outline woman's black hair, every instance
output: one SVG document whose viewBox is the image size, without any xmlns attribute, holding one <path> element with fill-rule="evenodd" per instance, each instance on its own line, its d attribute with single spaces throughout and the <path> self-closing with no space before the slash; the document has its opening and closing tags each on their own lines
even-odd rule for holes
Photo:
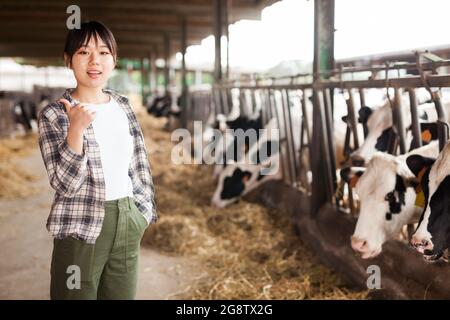
<svg viewBox="0 0 450 320">
<path fill-rule="evenodd" d="M 69 57 L 68 66 L 71 64 L 73 55 L 84 45 L 88 43 L 93 36 L 95 41 L 97 45 L 97 36 L 103 41 L 110 51 L 113 56 L 115 61 L 117 57 L 117 44 L 113 35 L 111 31 L 104 25 L 100 22 L 96 21 L 90 21 L 81 23 L 80 29 L 72 29 L 68 32 L 65 45 L 64 52 Z"/>
</svg>

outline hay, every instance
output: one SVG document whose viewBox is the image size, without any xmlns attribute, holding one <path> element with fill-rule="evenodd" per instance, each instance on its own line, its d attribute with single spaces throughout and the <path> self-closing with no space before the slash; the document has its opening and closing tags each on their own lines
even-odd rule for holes
<svg viewBox="0 0 450 320">
<path fill-rule="evenodd" d="M 215 185 L 212 176 L 212 168 L 196 165 L 174 165 L 169 161 L 171 148 L 170 133 L 163 132 L 164 120 L 141 115 L 139 119 L 148 145 L 152 167 L 156 190 L 156 201 L 160 217 L 160 221 L 146 231 L 142 244 L 171 255 L 187 256 L 197 260 L 204 270 L 198 270 L 205 274 L 190 287 L 174 296 L 182 299 L 367 299 L 367 291 L 358 292 L 348 289 L 334 272 L 321 264 L 316 256 L 307 250 L 295 234 L 291 223 L 283 213 L 260 205 L 243 201 L 221 210 L 213 208 L 209 204 Z"/>
<path fill-rule="evenodd" d="M 40 192 L 39 188 L 31 186 L 31 182 L 37 181 L 38 177 L 29 172 L 21 166 L 17 164 L 17 159 L 23 157 L 30 155 L 37 145 L 37 137 L 35 133 L 12 139 L 1 139 L 0 142 L 0 199 L 6 199 L 23 198 Z"/>
<path fill-rule="evenodd" d="M 37 137 L 36 133 L 31 133 L 16 138 L 0 139 L 0 159 L 3 161 L 19 157 L 23 157 L 31 154 L 32 151 L 35 150 L 37 143 Z"/>
</svg>

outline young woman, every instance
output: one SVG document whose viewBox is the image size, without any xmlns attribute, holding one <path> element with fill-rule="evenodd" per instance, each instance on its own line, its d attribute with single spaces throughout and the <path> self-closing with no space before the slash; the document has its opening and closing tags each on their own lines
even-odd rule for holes
<svg viewBox="0 0 450 320">
<path fill-rule="evenodd" d="M 66 90 L 61 99 L 43 108 L 38 117 L 39 145 L 52 189 L 56 190 L 46 228 L 54 238 L 54 244 L 51 265 L 51 278 L 50 293 L 51 299 L 134 299 L 136 290 L 140 241 L 147 226 L 157 221 L 152 178 L 142 131 L 126 96 L 104 89 L 117 60 L 117 46 L 113 35 L 109 29 L 98 21 L 82 23 L 81 28 L 68 31 L 64 52 L 65 65 L 72 69 L 77 82 L 76 88 Z"/>
</svg>

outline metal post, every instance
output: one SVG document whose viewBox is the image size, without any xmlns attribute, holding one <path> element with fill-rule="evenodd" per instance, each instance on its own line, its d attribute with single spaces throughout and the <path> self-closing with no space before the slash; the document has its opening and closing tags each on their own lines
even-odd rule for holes
<svg viewBox="0 0 450 320">
<path fill-rule="evenodd" d="M 221 50 L 221 44 L 222 28 L 223 24 L 222 19 L 222 4 L 223 0 L 214 0 L 214 26 L 215 48 L 215 55 L 214 74 L 214 78 L 216 84 L 222 80 Z"/>
<path fill-rule="evenodd" d="M 353 146 L 355 150 L 359 148 L 359 140 L 357 128 L 357 123 L 355 110 L 354 103 L 354 99 L 353 92 L 351 88 L 349 88 L 348 91 L 349 97 L 347 103 L 348 111 L 348 115 L 351 127 L 351 130 L 353 134 Z"/>
<path fill-rule="evenodd" d="M 154 49 L 149 55 L 149 59 L 150 85 L 150 89 L 151 95 L 156 94 L 157 88 L 158 88 L 157 77 L 157 71 L 156 62 L 157 52 L 155 47 Z"/>
<path fill-rule="evenodd" d="M 286 142 L 288 162 L 288 169 L 290 180 L 291 185 L 296 187 L 297 175 L 297 170 L 295 152 L 293 132 L 292 124 L 292 119 L 290 107 L 290 97 L 287 89 L 281 91 L 282 96 L 282 100 L 283 112 L 285 126 Z"/>
<path fill-rule="evenodd" d="M 164 57 L 165 61 L 164 76 L 164 84 L 165 88 L 164 88 L 166 96 L 168 93 L 169 95 L 170 75 L 170 39 L 169 35 L 165 33 L 164 36 Z"/>
<path fill-rule="evenodd" d="M 314 50 L 313 73 L 314 86 L 313 99 L 314 103 L 313 120 L 313 129 L 311 155 L 311 167 L 313 176 L 312 191 L 311 213 L 315 214 L 323 204 L 331 200 L 332 195 L 327 192 L 331 185 L 331 174 L 333 173 L 328 172 L 330 162 L 328 145 L 323 142 L 328 140 L 325 125 L 325 113 L 321 101 L 321 95 L 317 90 L 317 85 L 321 82 L 319 71 L 334 69 L 334 0 L 315 0 L 314 19 Z"/>
<path fill-rule="evenodd" d="M 187 96 L 188 92 L 186 73 L 186 60 L 185 60 L 187 45 L 187 20 L 184 16 L 182 19 L 181 28 L 181 49 L 182 57 L 181 78 L 181 108 L 185 110 Z"/>
<path fill-rule="evenodd" d="M 418 114 L 417 107 L 417 99 L 416 94 L 414 88 L 408 88 L 409 98 L 410 102 L 411 120 L 411 125 L 412 133 L 413 137 L 412 146 L 413 149 L 418 148 L 422 146 L 421 132 L 420 127 Z"/>
<path fill-rule="evenodd" d="M 229 23 L 229 10 L 230 2 L 229 0 L 225 0 L 225 4 L 223 8 L 224 10 L 224 16 L 223 14 L 224 20 L 225 31 L 226 41 L 226 69 L 225 78 L 229 80 L 229 68 L 230 70 L 229 54 L 230 50 L 229 49 L 229 42 L 230 44 L 229 37 L 229 31 L 228 27 Z"/>
<path fill-rule="evenodd" d="M 146 75 L 145 59 L 143 56 L 140 61 L 141 70 L 141 90 L 142 104 L 145 105 L 145 100 L 147 88 Z"/>
<path fill-rule="evenodd" d="M 406 148 L 405 129 L 404 125 L 402 109 L 401 100 L 401 93 L 399 88 L 394 88 L 395 95 L 394 98 L 395 100 L 393 108 L 394 108 L 394 124 L 397 130 L 398 140 L 399 138 L 400 153 L 402 154 L 406 153 Z"/>
</svg>

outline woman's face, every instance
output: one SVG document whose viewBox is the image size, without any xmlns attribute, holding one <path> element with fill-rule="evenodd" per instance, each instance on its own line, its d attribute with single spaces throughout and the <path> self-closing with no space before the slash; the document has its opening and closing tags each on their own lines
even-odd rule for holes
<svg viewBox="0 0 450 320">
<path fill-rule="evenodd" d="M 115 65 L 115 58 L 110 51 L 101 38 L 97 37 L 97 45 L 93 36 L 88 43 L 78 49 L 73 56 L 70 67 L 73 71 L 78 85 L 90 88 L 103 88 L 106 84 Z"/>
</svg>

